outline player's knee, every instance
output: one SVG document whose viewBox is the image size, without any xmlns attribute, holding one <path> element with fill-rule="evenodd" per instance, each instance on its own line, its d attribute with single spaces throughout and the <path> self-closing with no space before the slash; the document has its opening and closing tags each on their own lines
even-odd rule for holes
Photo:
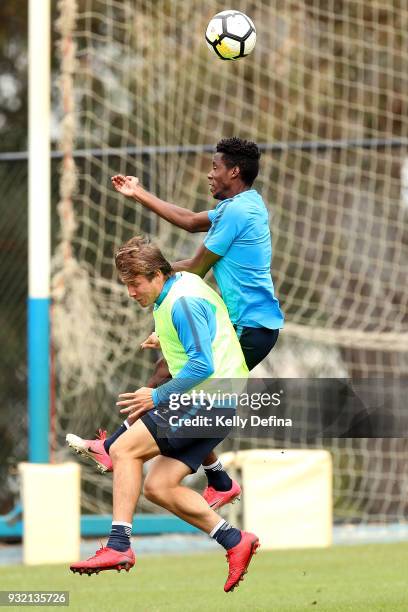
<svg viewBox="0 0 408 612">
<path fill-rule="evenodd" d="M 113 464 L 117 463 L 121 458 L 124 454 L 123 450 L 121 449 L 121 445 L 117 444 L 116 441 L 110 446 L 109 453 L 109 454 Z"/>
<path fill-rule="evenodd" d="M 159 503 L 162 498 L 162 493 L 159 488 L 154 485 L 152 485 L 149 483 L 145 483 L 144 485 L 143 492 L 146 499 L 154 503 Z"/>
<path fill-rule="evenodd" d="M 137 446 L 132 447 L 128 444 L 124 444 L 122 440 L 118 439 L 110 446 L 109 453 L 110 457 L 114 466 L 122 460 L 127 459 L 135 459 L 140 458 L 140 454 L 139 450 Z"/>
<path fill-rule="evenodd" d="M 146 435 L 134 435 L 129 433 L 129 430 L 116 439 L 110 447 L 109 452 L 113 465 L 114 465 L 121 461 L 138 460 L 146 461 L 147 455 L 151 456 L 152 446 L 149 439 L 146 439 Z"/>
<path fill-rule="evenodd" d="M 145 496 L 148 500 L 158 504 L 166 498 L 166 494 L 167 488 L 161 479 L 158 479 L 146 477 L 143 490 Z"/>
</svg>

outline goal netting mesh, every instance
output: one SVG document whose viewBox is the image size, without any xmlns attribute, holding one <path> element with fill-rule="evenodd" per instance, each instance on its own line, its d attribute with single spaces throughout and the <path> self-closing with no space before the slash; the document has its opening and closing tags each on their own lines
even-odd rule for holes
<svg viewBox="0 0 408 612">
<path fill-rule="evenodd" d="M 59 228 L 53 255 L 53 343 L 55 355 L 56 407 L 53 442 L 57 457 L 65 457 L 64 439 L 67 431 L 91 438 L 98 426 L 113 431 L 121 422 L 115 403 L 117 394 L 146 384 L 156 356 L 138 348 L 152 328 L 152 315 L 131 305 L 112 265 L 115 248 L 136 233 L 150 233 L 171 261 L 189 257 L 204 237 L 179 230 L 112 190 L 109 177 L 117 173 L 138 176 L 144 186 L 162 198 L 198 212 L 212 207 L 206 177 L 214 147 L 218 139 L 235 135 L 257 141 L 263 150 L 261 170 L 256 186 L 269 206 L 273 239 L 273 278 L 287 321 L 278 346 L 257 372 L 270 377 L 400 377 L 408 374 L 408 234 L 406 224 L 408 212 L 408 7 L 400 0 L 274 0 L 235 0 L 233 8 L 247 13 L 257 26 L 258 42 L 252 56 L 237 62 L 221 62 L 207 49 L 203 35 L 210 17 L 223 8 L 214 0 L 66 0 L 59 0 L 57 22 L 60 100 L 59 145 L 64 154 L 60 172 Z M 360 439 L 326 440 L 334 461 L 335 519 L 383 521 L 403 520 L 407 510 L 406 439 Z M 83 511 L 90 512 L 110 511 L 111 477 L 101 478 L 90 465 L 83 468 Z M 285 444 L 269 440 L 269 446 Z"/>
</svg>

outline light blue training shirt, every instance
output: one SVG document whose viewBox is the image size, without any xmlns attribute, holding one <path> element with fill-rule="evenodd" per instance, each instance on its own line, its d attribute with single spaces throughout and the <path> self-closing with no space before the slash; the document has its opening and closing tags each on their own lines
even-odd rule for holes
<svg viewBox="0 0 408 612">
<path fill-rule="evenodd" d="M 244 327 L 264 327 L 270 329 L 279 329 L 283 327 L 284 319 L 278 300 L 275 296 L 271 270 L 272 251 L 268 212 L 263 199 L 254 188 L 240 193 L 233 197 L 219 202 L 214 210 L 209 211 L 208 215 L 211 225 L 204 242 L 206 248 L 221 257 L 212 268 L 217 283 L 233 324 Z"/>
</svg>

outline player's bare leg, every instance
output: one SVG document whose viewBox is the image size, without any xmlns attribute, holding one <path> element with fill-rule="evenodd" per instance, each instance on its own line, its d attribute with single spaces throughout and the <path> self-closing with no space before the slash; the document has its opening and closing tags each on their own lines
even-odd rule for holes
<svg viewBox="0 0 408 612">
<path fill-rule="evenodd" d="M 187 475 L 191 474 L 191 469 L 179 460 L 159 455 L 153 462 L 145 479 L 144 492 L 145 497 L 202 530 L 209 533 L 220 520 L 219 515 L 211 509 L 200 494 L 182 485 L 181 482 Z"/>
<path fill-rule="evenodd" d="M 160 453 L 158 446 L 143 422 L 139 420 L 126 431 L 111 447 L 110 454 L 113 465 L 113 521 L 125 521 L 131 523 L 137 502 L 140 494 L 143 463 Z"/>
<path fill-rule="evenodd" d="M 115 569 L 119 571 L 123 569 L 129 570 L 135 564 L 135 556 L 130 546 L 130 538 L 133 515 L 141 491 L 142 471 L 143 463 L 160 452 L 156 443 L 142 421 L 138 421 L 112 445 L 111 456 L 114 468 L 113 485 L 113 516 L 111 533 L 106 547 L 102 547 L 89 559 L 72 564 L 70 569 L 75 573 L 92 575 L 101 571 Z"/>
<path fill-rule="evenodd" d="M 190 468 L 179 460 L 159 455 L 155 460 L 144 483 L 144 494 L 151 501 L 165 508 L 208 534 L 226 549 L 229 566 L 229 573 L 223 589 L 227 592 L 233 590 L 244 577 L 250 562 L 260 544 L 256 535 L 242 531 L 230 525 L 208 506 L 201 495 L 181 484 L 184 477 L 191 473 Z"/>
</svg>

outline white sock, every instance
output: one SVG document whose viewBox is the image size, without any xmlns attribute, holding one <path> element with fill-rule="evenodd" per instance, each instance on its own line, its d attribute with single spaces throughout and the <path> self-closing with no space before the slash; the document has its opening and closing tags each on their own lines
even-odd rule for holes
<svg viewBox="0 0 408 612">
<path fill-rule="evenodd" d="M 209 534 L 209 535 L 212 539 L 218 531 L 227 521 L 223 519 L 221 519 L 215 526 L 211 531 Z"/>
<path fill-rule="evenodd" d="M 221 462 L 218 458 L 213 464 L 207 465 L 203 465 L 204 470 L 222 471 L 223 469 L 223 467 Z"/>
<path fill-rule="evenodd" d="M 123 526 L 125 531 L 126 535 L 130 538 L 132 530 L 132 524 L 126 522 L 118 521 L 112 521 L 112 527 L 117 526 Z"/>
</svg>

